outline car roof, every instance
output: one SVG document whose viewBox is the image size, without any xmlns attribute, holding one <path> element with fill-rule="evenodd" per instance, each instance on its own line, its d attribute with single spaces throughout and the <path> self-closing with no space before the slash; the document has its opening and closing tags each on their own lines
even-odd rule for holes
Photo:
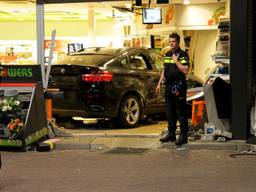
<svg viewBox="0 0 256 192">
<path fill-rule="evenodd" d="M 93 65 L 98 65 L 97 66 L 101 65 L 114 58 L 116 58 L 122 55 L 125 55 L 132 52 L 140 54 L 144 53 L 148 53 L 152 51 L 156 53 L 157 54 L 153 49 L 149 48 L 120 48 L 100 47 L 90 47 L 68 55 L 63 58 L 62 59 L 55 62 L 54 65 L 72 64 L 73 65 Z"/>
<path fill-rule="evenodd" d="M 132 51 L 141 50 L 145 51 L 146 50 L 151 48 L 118 48 L 102 47 L 90 47 L 88 48 L 83 49 L 78 52 L 71 54 L 72 55 L 76 55 L 93 54 L 100 54 L 111 55 L 115 56 L 119 55 L 123 53 Z"/>
</svg>

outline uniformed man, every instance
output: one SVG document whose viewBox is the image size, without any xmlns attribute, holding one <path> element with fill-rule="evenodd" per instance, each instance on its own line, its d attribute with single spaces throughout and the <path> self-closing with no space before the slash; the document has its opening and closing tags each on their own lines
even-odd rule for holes
<svg viewBox="0 0 256 192">
<path fill-rule="evenodd" d="M 185 51 L 181 50 L 180 45 L 180 37 L 177 33 L 173 33 L 169 36 L 170 50 L 164 55 L 164 68 L 161 74 L 156 91 L 158 95 L 160 92 L 160 86 L 162 81 L 164 81 L 166 89 L 165 92 L 165 96 L 167 109 L 168 127 L 168 133 L 161 138 L 160 139 L 161 142 L 175 142 L 176 145 L 181 145 L 187 143 L 188 126 L 188 122 L 186 112 L 186 94 L 187 90 L 186 81 L 186 75 L 189 69 L 189 64 L 188 57 Z M 181 133 L 179 138 L 176 142 L 176 128 L 177 120 L 179 120 Z"/>
</svg>

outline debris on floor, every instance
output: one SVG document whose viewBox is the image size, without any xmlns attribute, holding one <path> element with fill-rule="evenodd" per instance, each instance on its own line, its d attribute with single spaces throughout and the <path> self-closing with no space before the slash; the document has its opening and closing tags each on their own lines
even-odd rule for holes
<svg viewBox="0 0 256 192">
<path fill-rule="evenodd" d="M 48 123 L 48 127 L 52 132 L 54 136 L 61 137 L 69 137 L 73 135 L 69 133 L 65 130 L 65 128 L 63 127 L 59 127 L 56 123 L 55 119 L 53 118 L 49 120 Z M 54 137 L 49 137 L 52 138 Z"/>
</svg>

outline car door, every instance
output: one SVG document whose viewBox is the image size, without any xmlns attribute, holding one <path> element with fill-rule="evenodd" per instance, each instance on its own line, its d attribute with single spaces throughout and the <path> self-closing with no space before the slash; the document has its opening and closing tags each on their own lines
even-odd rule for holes
<svg viewBox="0 0 256 192">
<path fill-rule="evenodd" d="M 130 65 L 134 66 L 134 67 L 137 72 L 137 78 L 141 80 L 142 84 L 141 86 L 141 90 L 143 90 L 143 94 L 145 99 L 145 112 L 147 113 L 154 112 L 151 110 L 156 110 L 155 107 L 159 107 L 159 96 L 156 94 L 155 89 L 159 80 L 159 71 L 157 71 L 153 65 L 152 61 L 149 56 L 146 50 L 141 50 L 128 56 L 129 57 Z"/>
<path fill-rule="evenodd" d="M 150 102 L 150 108 L 151 112 L 155 113 L 156 112 L 164 112 L 165 110 L 165 104 L 164 93 L 165 87 L 164 89 L 164 84 L 162 84 L 161 94 L 160 95 L 156 94 L 156 91 L 155 91 L 159 81 L 163 64 L 162 56 L 156 52 L 150 49 L 146 51 L 146 59 L 150 66 L 151 66 L 151 70 L 147 70 L 148 75 L 150 75 L 151 76 L 152 86 L 150 90 L 149 91 L 151 99 Z"/>
<path fill-rule="evenodd" d="M 154 72 L 155 70 L 157 74 L 157 79 L 154 79 L 154 87 L 157 87 L 161 74 L 162 71 L 164 66 L 163 60 L 163 56 L 156 52 L 152 50 L 148 50 L 148 56 L 151 58 L 149 59 L 150 61 Z M 163 81 L 161 84 L 161 91 L 159 95 L 155 92 L 156 98 L 156 99 L 153 104 L 154 104 L 155 107 L 165 107 L 165 85 Z"/>
</svg>

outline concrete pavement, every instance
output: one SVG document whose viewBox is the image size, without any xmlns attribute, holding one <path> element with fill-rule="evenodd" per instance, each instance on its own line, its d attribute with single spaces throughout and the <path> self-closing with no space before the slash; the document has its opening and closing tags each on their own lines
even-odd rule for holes
<svg viewBox="0 0 256 192">
<path fill-rule="evenodd" d="M 159 142 L 159 138 L 167 125 L 165 121 L 159 122 L 153 122 L 146 124 L 144 124 L 136 128 L 130 129 L 107 128 L 90 126 L 85 128 L 67 129 L 62 129 L 63 136 L 56 137 L 52 140 L 47 141 L 49 142 L 53 142 L 55 146 L 55 149 L 60 150 L 74 149 L 94 151 L 103 150 L 107 150 L 115 148 L 142 149 L 177 149 L 174 143 L 163 143 Z M 183 146 L 183 148 L 190 150 L 223 150 L 242 151 L 246 151 L 250 150 L 251 146 L 244 141 L 238 141 L 232 140 L 224 142 L 219 142 L 215 141 L 209 142 L 198 140 L 194 140 Z"/>
<path fill-rule="evenodd" d="M 102 150 L 108 150 L 114 148 L 126 148 L 149 149 L 179 149 L 172 143 L 163 143 L 159 142 L 159 137 L 141 137 L 109 136 L 105 137 L 83 136 L 79 136 L 81 137 L 76 137 L 60 138 L 54 141 L 56 146 L 56 150 L 77 149 L 81 149 L 93 151 Z M 250 150 L 251 145 L 247 144 L 243 141 L 239 141 L 217 142 L 216 141 L 212 142 L 205 142 L 197 141 L 195 142 L 190 142 L 182 147 L 186 149 L 191 150 L 224 150 L 241 151 L 245 151 Z"/>
<path fill-rule="evenodd" d="M 218 150 L 214 151 L 206 150 L 174 150 L 170 151 L 166 150 L 147 150 L 141 153 L 129 153 L 123 150 L 110 151 L 106 152 L 102 151 L 94 152 L 93 153 L 86 150 L 54 150 L 48 153 L 39 153 L 34 151 L 30 151 L 25 153 L 1 152 L 3 163 L 2 169 L 0 171 L 0 191 L 3 192 L 103 192 L 255 192 L 256 186 L 255 180 L 256 176 L 256 171 L 255 156 L 247 155 L 233 157 L 233 151 Z"/>
</svg>

